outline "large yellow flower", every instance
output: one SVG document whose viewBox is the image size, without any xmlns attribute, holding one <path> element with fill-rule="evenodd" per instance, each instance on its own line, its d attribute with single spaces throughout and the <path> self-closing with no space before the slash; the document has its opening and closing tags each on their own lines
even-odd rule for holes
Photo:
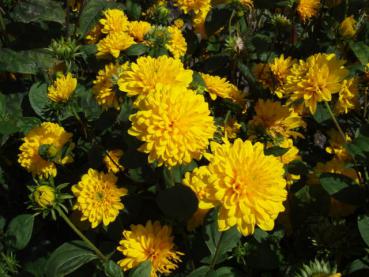
<svg viewBox="0 0 369 277">
<path fill-rule="evenodd" d="M 109 54 L 111 54 L 114 58 L 118 58 L 120 54 L 120 51 L 126 50 L 127 49 L 135 43 L 132 37 L 125 32 L 115 32 L 117 33 L 112 33 L 108 35 L 104 38 L 99 41 L 96 46 L 97 48 L 97 57 L 103 57 Z"/>
<path fill-rule="evenodd" d="M 130 135 L 135 136 L 140 140 L 145 142 L 138 150 L 149 154 L 148 159 L 150 163 L 157 161 L 159 166 L 164 164 L 169 167 L 182 164 L 188 164 L 194 159 L 200 159 L 202 155 L 205 151 L 216 129 L 209 108 L 202 95 L 197 95 L 194 91 L 179 87 L 175 88 L 162 87 L 157 89 L 149 94 L 139 105 L 139 111 L 135 114 L 131 115 L 130 119 L 132 126 L 128 131 Z"/>
<path fill-rule="evenodd" d="M 349 16 L 351 17 L 346 17 L 341 23 L 339 29 L 341 35 L 346 38 L 351 38 L 355 36 L 357 31 L 357 27 L 356 29 L 357 23 L 353 16 Z"/>
<path fill-rule="evenodd" d="M 108 226 L 112 222 L 114 222 L 119 213 L 124 207 L 120 199 L 123 196 L 127 195 L 127 189 L 123 188 L 119 188 L 116 186 L 117 178 L 111 173 L 106 174 L 90 168 L 87 173 L 83 175 L 79 183 L 72 186 L 72 193 L 76 196 L 77 200 L 73 208 L 75 210 L 79 210 L 82 214 L 81 221 L 88 220 L 91 224 L 92 228 L 96 228 L 102 222 L 104 226 Z"/>
<path fill-rule="evenodd" d="M 187 50 L 187 44 L 185 39 L 180 29 L 174 26 L 171 26 L 167 28 L 167 30 L 170 36 L 169 42 L 165 46 L 176 59 L 180 58 L 184 56 Z"/>
<path fill-rule="evenodd" d="M 255 108 L 256 113 L 252 119 L 249 124 L 253 127 L 254 131 L 263 131 L 269 135 L 274 138 L 278 136 L 286 137 L 304 137 L 301 133 L 294 130 L 302 127 L 305 128 L 306 124 L 300 116 L 290 108 L 282 105 L 280 102 L 275 102 L 271 100 L 261 100 L 256 103 Z"/>
<path fill-rule="evenodd" d="M 284 90 L 289 94 L 291 102 L 299 100 L 304 100 L 305 106 L 309 108 L 310 112 L 314 115 L 318 102 L 331 100 L 331 95 L 340 91 L 342 85 L 342 81 L 348 76 L 348 71 L 344 66 L 345 61 L 339 59 L 333 54 L 323 54 L 319 53 L 309 57 L 306 61 L 301 61 L 293 66 L 291 70 L 291 75 L 287 76 L 287 81 Z"/>
<path fill-rule="evenodd" d="M 218 217 L 218 225 L 220 231 L 224 231 L 236 225 L 238 230 L 245 236 L 254 233 L 255 224 L 262 229 L 268 231 L 273 229 L 274 225 L 274 221 L 280 212 L 284 211 L 283 201 L 287 198 L 286 182 L 283 177 L 284 173 L 283 165 L 275 156 L 265 156 L 263 144 L 257 142 L 253 145 L 250 141 L 243 141 L 237 138 L 232 145 L 227 141 L 223 144 L 211 143 L 212 154 L 206 156 L 210 162 L 208 166 L 210 174 L 215 181 L 212 184 L 215 192 L 214 196 L 220 205 Z"/>
<path fill-rule="evenodd" d="M 108 170 L 108 172 L 117 173 L 124 170 L 124 168 L 120 163 L 120 159 L 123 155 L 123 151 L 120 149 L 114 149 L 107 151 L 107 152 L 103 159 L 103 161 L 105 165 Z"/>
<path fill-rule="evenodd" d="M 185 254 L 175 250 L 174 238 L 172 235 L 172 228 L 166 225 L 161 226 L 160 222 L 156 221 L 153 224 L 150 220 L 144 225 L 131 225 L 129 230 L 123 231 L 123 238 L 120 242 L 120 245 L 116 248 L 125 256 L 122 260 L 118 261 L 118 265 L 122 267 L 124 271 L 137 267 L 143 262 L 149 260 L 151 263 L 151 277 L 156 277 L 160 274 L 169 274 L 178 267 L 177 263 L 181 262 L 180 256 Z"/>
<path fill-rule="evenodd" d="M 130 36 L 132 36 L 136 42 L 143 42 L 146 34 L 150 31 L 152 27 L 150 23 L 145 21 L 133 21 L 129 22 L 128 32 Z"/>
<path fill-rule="evenodd" d="M 106 34 L 116 33 L 120 33 L 126 31 L 127 31 L 129 22 L 127 17 L 122 10 L 116 9 L 109 9 L 104 11 L 104 18 L 100 19 L 100 23 L 103 27 L 101 31 Z"/>
<path fill-rule="evenodd" d="M 355 109 L 359 104 L 359 98 L 358 79 L 356 78 L 351 78 L 353 79 L 343 80 L 341 88 L 339 92 L 339 97 L 337 102 L 335 106 L 335 110 L 338 114 L 347 113 L 351 110 Z"/>
<path fill-rule="evenodd" d="M 184 69 L 183 63 L 179 60 L 165 56 L 161 56 L 157 58 L 147 57 L 141 57 L 137 59 L 136 63 L 132 63 L 129 68 L 122 73 L 118 81 L 119 89 L 124 92 L 126 92 L 128 96 L 133 96 L 137 95 L 146 96 L 157 87 L 161 86 L 168 87 L 178 87 L 187 88 L 192 81 L 192 71 Z"/>
<path fill-rule="evenodd" d="M 105 110 L 109 108 L 114 108 L 119 110 L 122 101 L 122 97 L 115 92 L 114 86 L 117 82 L 120 71 L 124 66 L 117 64 L 109 63 L 111 64 L 105 65 L 105 69 L 99 70 L 96 78 L 93 82 L 94 85 L 92 89 L 96 99 L 97 103 Z"/>
<path fill-rule="evenodd" d="M 68 72 L 67 75 L 62 75 L 57 78 L 53 83 L 52 85 L 48 87 L 48 98 L 54 102 L 66 102 L 68 101 L 75 90 L 77 85 L 77 79 L 73 78 L 72 74 Z"/>
<path fill-rule="evenodd" d="M 72 134 L 65 131 L 63 127 L 55 123 L 47 122 L 43 122 L 40 126 L 36 127 L 29 131 L 23 139 L 23 143 L 20 147 L 20 153 L 18 156 L 18 161 L 26 170 L 34 175 L 38 175 L 42 177 L 56 176 L 57 172 L 56 164 L 64 165 L 73 161 L 73 157 L 69 154 L 62 156 L 63 149 L 66 144 L 70 142 L 69 149 L 70 151 L 75 145 L 71 142 Z M 47 157 L 41 157 L 40 153 L 40 149 L 42 146 L 46 147 Z"/>
<path fill-rule="evenodd" d="M 305 22 L 311 18 L 312 17 L 316 16 L 317 13 L 320 7 L 320 0 L 300 0 L 297 7 L 297 11 L 299 15 L 303 22 Z"/>
</svg>

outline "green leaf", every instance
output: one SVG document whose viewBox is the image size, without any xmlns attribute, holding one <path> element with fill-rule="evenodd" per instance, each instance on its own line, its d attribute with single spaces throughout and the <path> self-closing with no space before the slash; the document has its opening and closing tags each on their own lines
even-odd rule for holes
<svg viewBox="0 0 369 277">
<path fill-rule="evenodd" d="M 318 103 L 316 111 L 313 117 L 317 123 L 322 123 L 330 119 L 331 119 L 331 117 L 328 111 L 323 103 Z"/>
<path fill-rule="evenodd" d="M 148 260 L 142 263 L 137 267 L 130 271 L 129 276 L 130 277 L 150 277 L 151 273 L 151 262 Z"/>
<path fill-rule="evenodd" d="M 369 216 L 365 215 L 358 218 L 358 228 L 361 236 L 363 240 L 366 244 L 368 247 L 369 245 Z"/>
<path fill-rule="evenodd" d="M 45 117 L 45 113 L 50 105 L 50 100 L 48 99 L 47 92 L 47 85 L 44 83 L 37 82 L 32 85 L 32 86 L 29 93 L 29 99 L 31 106 L 36 114 L 43 118 Z"/>
<path fill-rule="evenodd" d="M 106 276 L 111 277 L 123 277 L 124 275 L 122 270 L 118 265 L 118 264 L 111 260 L 108 261 L 108 262 L 104 264 L 104 269 Z"/>
<path fill-rule="evenodd" d="M 40 72 L 40 70 L 46 70 L 54 65 L 56 60 L 52 57 L 50 53 L 42 49 L 38 50 L 34 50 L 16 51 L 9 49 L 3 48 L 0 52 L 0 72 L 12 72 L 26 74 L 36 74 Z"/>
<path fill-rule="evenodd" d="M 364 67 L 368 62 L 369 64 L 369 46 L 365 44 L 366 43 L 359 41 L 361 42 L 350 42 L 349 44 L 351 49 L 355 55 Z"/>
<path fill-rule="evenodd" d="M 369 269 L 369 259 L 368 257 L 365 257 L 354 260 L 351 264 L 348 265 L 348 266 L 346 270 L 345 269 L 345 275 L 342 276 L 348 276 L 347 273 L 348 274 L 363 270 L 367 270 L 364 272 L 368 273 Z M 354 275 L 357 276 L 364 276 L 364 275 Z"/>
<path fill-rule="evenodd" d="M 189 187 L 181 185 L 176 185 L 160 192 L 159 193 L 156 199 L 157 204 L 164 214 L 173 219 L 182 220 L 187 220 L 197 209 L 198 205 L 198 201 L 196 196 L 192 190 Z"/>
<path fill-rule="evenodd" d="M 121 106 L 120 112 L 118 116 L 117 117 L 117 121 L 121 123 L 130 121 L 129 120 L 129 116 L 135 112 L 133 111 L 135 111 L 133 106 L 132 99 L 127 97 Z"/>
<path fill-rule="evenodd" d="M 71 273 L 83 265 L 93 260 L 97 259 L 97 257 L 92 250 L 89 249 L 83 241 L 71 241 L 63 244 L 54 251 L 51 255 L 46 264 L 45 268 L 45 272 L 47 277 L 61 277 Z"/>
<path fill-rule="evenodd" d="M 32 235 L 33 229 L 34 219 L 33 215 L 27 214 L 22 214 L 12 219 L 7 228 L 6 235 L 7 237 L 11 238 L 11 243 L 14 248 L 18 250 L 20 250 L 26 247 L 30 240 Z"/>
<path fill-rule="evenodd" d="M 135 3 L 137 1 L 127 0 L 126 3 L 126 12 L 128 16 L 131 20 L 138 20 L 140 18 L 141 14 L 141 6 L 139 4 Z"/>
<path fill-rule="evenodd" d="M 33 277 L 43 277 L 45 276 L 44 272 L 46 261 L 47 263 L 47 259 L 46 257 L 43 257 L 39 258 L 34 261 L 26 263 L 24 267 L 24 271 L 28 273 L 32 274 Z"/>
<path fill-rule="evenodd" d="M 217 269 L 215 273 L 215 276 L 218 277 L 240 277 L 244 276 L 240 271 L 232 267 L 222 267 L 218 269 Z"/>
<path fill-rule="evenodd" d="M 309 170 L 307 166 L 303 161 L 299 160 L 295 160 L 291 162 L 286 166 L 288 173 L 298 175 L 307 175 L 309 172 Z"/>
<path fill-rule="evenodd" d="M 61 5 L 61 2 L 49 0 L 23 0 L 18 2 L 11 14 L 12 19 L 17 22 L 26 23 L 36 22 L 43 21 L 47 21 L 56 22 L 62 24 L 65 22 L 65 13 Z"/>
<path fill-rule="evenodd" d="M 202 277 L 207 276 L 205 275 L 209 272 L 210 268 L 209 266 L 202 266 L 198 268 L 193 271 L 188 275 L 186 276 L 189 277 Z"/>
<path fill-rule="evenodd" d="M 88 0 L 81 13 L 79 20 L 79 25 L 78 32 L 82 38 L 83 37 L 92 29 L 92 28 L 98 21 L 102 16 L 102 11 L 109 8 L 110 7 L 114 6 L 114 3 L 110 3 L 104 0 Z"/>
<path fill-rule="evenodd" d="M 367 158 L 369 154 L 369 125 L 363 125 L 360 129 L 358 136 L 350 143 L 346 145 L 347 150 L 354 156 L 357 157 L 362 157 Z"/>
<path fill-rule="evenodd" d="M 129 56 L 139 56 L 144 54 L 148 52 L 149 48 L 148 46 L 141 44 L 134 44 L 124 51 L 125 54 Z"/>
<path fill-rule="evenodd" d="M 268 148 L 264 150 L 264 154 L 267 155 L 272 155 L 278 157 L 283 155 L 288 152 L 289 148 L 283 148 L 278 146 L 275 146 Z"/>
<path fill-rule="evenodd" d="M 88 89 L 81 85 L 78 85 L 78 86 L 75 92 L 75 99 L 77 99 L 77 104 L 75 108 L 76 112 L 79 113 L 79 112 L 84 113 L 85 116 L 88 121 L 92 121 L 98 119 L 101 115 L 103 111 L 97 103 L 91 89 Z"/>
</svg>

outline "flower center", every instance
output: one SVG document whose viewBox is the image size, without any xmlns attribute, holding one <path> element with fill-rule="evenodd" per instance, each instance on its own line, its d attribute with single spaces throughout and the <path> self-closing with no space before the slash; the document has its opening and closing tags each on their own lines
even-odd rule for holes
<svg viewBox="0 0 369 277">
<path fill-rule="evenodd" d="M 96 192 L 96 195 L 95 196 L 98 201 L 103 201 L 105 197 L 105 193 L 103 192 Z"/>
</svg>

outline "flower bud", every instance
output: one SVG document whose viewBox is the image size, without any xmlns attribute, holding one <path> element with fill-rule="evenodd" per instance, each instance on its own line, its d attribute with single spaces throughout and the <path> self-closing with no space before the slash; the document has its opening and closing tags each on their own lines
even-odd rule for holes
<svg viewBox="0 0 369 277">
<path fill-rule="evenodd" d="M 357 31 L 356 28 L 356 23 L 357 23 L 353 16 L 351 16 L 345 18 L 340 25 L 339 29 L 341 36 L 345 37 L 346 38 L 351 38 L 355 36 Z"/>
<path fill-rule="evenodd" d="M 42 185 L 37 187 L 33 194 L 34 200 L 40 207 L 45 208 L 51 206 L 55 203 L 55 189 L 52 187 L 46 185 Z"/>
</svg>

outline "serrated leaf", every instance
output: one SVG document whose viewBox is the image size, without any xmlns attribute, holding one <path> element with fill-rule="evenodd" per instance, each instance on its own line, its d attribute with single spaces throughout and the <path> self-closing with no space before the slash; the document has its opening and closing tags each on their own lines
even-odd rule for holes
<svg viewBox="0 0 369 277">
<path fill-rule="evenodd" d="M 130 271 L 129 276 L 130 277 L 150 277 L 151 275 L 151 262 L 148 260 L 142 263 L 137 267 Z"/>
<path fill-rule="evenodd" d="M 61 277 L 71 273 L 83 265 L 89 262 L 98 258 L 91 249 L 88 248 L 86 244 L 82 241 L 71 241 L 63 244 L 56 249 L 51 255 L 46 264 L 45 269 L 45 273 L 46 277 Z"/>
<path fill-rule="evenodd" d="M 21 214 L 23 215 L 19 215 L 11 220 L 7 228 L 6 235 L 9 239 L 10 237 L 11 244 L 15 249 L 20 250 L 26 247 L 30 240 L 32 235 L 33 229 L 34 219 L 33 215 L 27 214 Z"/>
</svg>

